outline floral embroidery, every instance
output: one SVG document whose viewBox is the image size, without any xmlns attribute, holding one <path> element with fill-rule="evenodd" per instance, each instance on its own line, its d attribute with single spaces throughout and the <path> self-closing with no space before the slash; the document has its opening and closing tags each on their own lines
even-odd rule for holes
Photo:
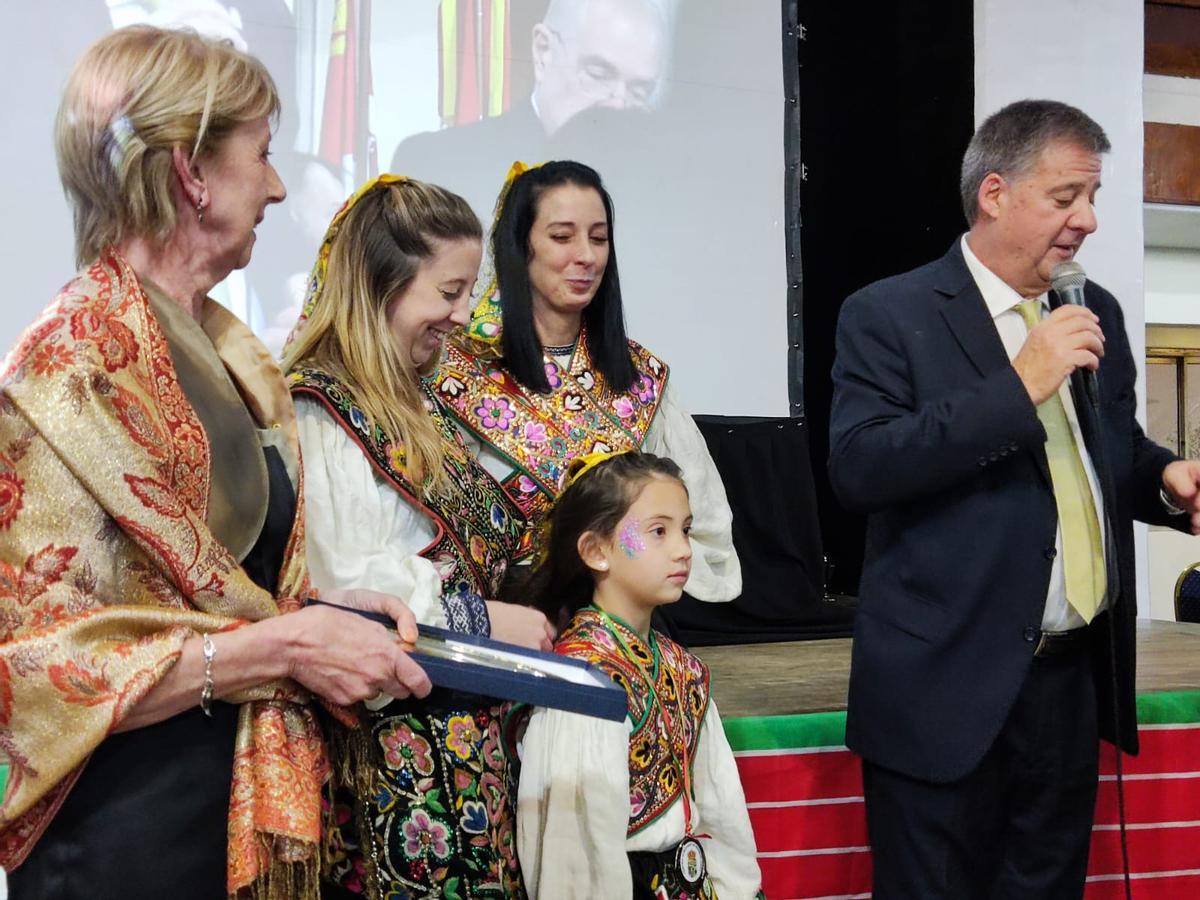
<svg viewBox="0 0 1200 900">
<path fill-rule="evenodd" d="M 349 418 L 352 425 L 358 430 L 364 432 L 368 432 L 369 426 L 369 420 L 365 413 L 358 407 L 352 407 L 349 411 Z"/>
<path fill-rule="evenodd" d="M 404 472 L 406 465 L 406 456 L 403 445 L 398 442 L 393 442 L 386 445 L 384 449 L 385 454 L 393 470 L 400 472 Z"/>
<path fill-rule="evenodd" d="M 508 428 L 509 422 L 515 417 L 515 413 L 511 410 L 509 402 L 502 398 L 498 399 L 488 397 L 483 400 L 480 406 L 475 411 L 480 418 L 484 428 L 495 428 L 505 432 Z"/>
<path fill-rule="evenodd" d="M 461 760 L 467 760 L 474 751 L 475 745 L 482 737 L 472 717 L 466 716 L 454 716 L 448 721 L 447 747 Z"/>
<path fill-rule="evenodd" d="M 567 461 L 598 443 L 613 449 L 640 448 L 655 418 L 668 376 L 667 368 L 639 345 L 628 343 L 635 370 L 635 383 L 627 392 L 613 389 L 591 362 L 585 329 L 580 335 L 567 370 L 558 365 L 545 369 L 552 389 L 546 394 L 525 391 L 489 352 L 472 343 L 451 341 L 434 381 L 442 397 L 450 397 L 440 386 L 448 386 L 455 396 L 447 409 L 464 427 L 514 465 L 503 485 L 530 524 L 530 531 L 521 541 L 519 560 L 529 556 L 535 547 L 532 538 L 558 492 L 562 470 Z M 614 411 L 613 401 L 623 397 L 625 418 Z"/>
<path fill-rule="evenodd" d="M 0 470 L 0 531 L 8 529 L 16 519 L 23 505 L 24 481 L 16 475 L 15 471 L 6 471 Z"/>
<path fill-rule="evenodd" d="M 327 845 L 334 848 L 332 878 L 347 888 L 361 878 L 360 860 L 371 859 L 383 897 L 487 900 L 524 896 L 514 843 L 515 780 L 500 742 L 500 722 L 507 711 L 506 705 L 450 710 L 425 704 L 427 712 L 381 717 L 370 728 L 385 747 L 391 734 L 407 734 L 418 738 L 429 750 L 433 773 L 418 778 L 410 767 L 377 769 L 364 818 L 340 818 Z M 362 822 L 371 823 L 365 836 L 357 831 Z M 352 802 L 343 790 L 339 797 Z"/>
<path fill-rule="evenodd" d="M 469 550 L 472 560 L 481 565 L 485 563 L 487 556 L 487 547 L 486 543 L 482 537 L 478 535 L 472 535 L 469 541 Z"/>
<path fill-rule="evenodd" d="M 679 764 L 686 757 L 694 761 L 701 725 L 708 707 L 709 679 L 707 668 L 680 646 L 653 631 L 650 643 L 618 622 L 605 623 L 595 609 L 586 608 L 578 613 L 556 643 L 555 652 L 596 664 L 627 692 L 630 719 L 637 724 L 629 739 L 630 810 L 628 834 L 633 835 L 657 820 L 678 798 L 682 789 Z M 682 694 L 687 703 L 682 716 L 671 716 L 670 728 L 649 688 L 652 677 L 654 691 L 669 708 L 678 708 L 665 698 Z M 624 645 L 620 647 L 608 627 L 619 629 Z"/>
<path fill-rule="evenodd" d="M 635 412 L 633 405 L 628 398 L 623 396 L 614 399 L 612 404 L 614 409 L 620 418 L 624 419 L 632 417 Z"/>
<path fill-rule="evenodd" d="M 452 377 L 446 377 L 440 384 L 439 389 L 444 393 L 453 398 L 458 396 L 467 387 L 460 381 Z"/>
<path fill-rule="evenodd" d="M 384 752 L 384 760 L 393 770 L 410 767 L 419 775 L 430 775 L 433 771 L 433 763 L 430 755 L 431 747 L 427 741 L 413 733 L 400 722 L 379 734 L 379 740 Z"/>
<path fill-rule="evenodd" d="M 50 681 L 68 703 L 86 706 L 93 706 L 115 699 L 114 692 L 101 666 L 98 672 L 79 661 L 69 660 L 63 664 L 48 666 L 47 673 Z"/>
<path fill-rule="evenodd" d="M 39 376 L 50 376 L 71 366 L 75 361 L 74 352 L 59 343 L 47 343 L 40 347 L 34 355 L 31 363 L 34 373 Z"/>
<path fill-rule="evenodd" d="M 431 819 L 427 813 L 418 809 L 402 826 L 402 833 L 405 839 L 404 851 L 409 857 L 424 857 L 430 852 L 439 859 L 447 859 L 450 855 L 450 849 L 447 839 L 449 832 L 444 825 Z"/>
<path fill-rule="evenodd" d="M 507 514 L 502 506 L 498 503 L 493 503 L 490 510 L 490 520 L 494 528 L 503 528 L 507 522 Z"/>
<path fill-rule="evenodd" d="M 488 824 L 488 819 L 485 805 L 481 802 L 468 800 L 463 802 L 461 825 L 463 831 L 473 834 L 482 834 L 486 831 Z"/>
<path fill-rule="evenodd" d="M 654 401 L 656 397 L 656 388 L 654 382 L 646 374 L 641 374 L 635 382 L 633 389 L 635 396 L 644 404 Z"/>
</svg>

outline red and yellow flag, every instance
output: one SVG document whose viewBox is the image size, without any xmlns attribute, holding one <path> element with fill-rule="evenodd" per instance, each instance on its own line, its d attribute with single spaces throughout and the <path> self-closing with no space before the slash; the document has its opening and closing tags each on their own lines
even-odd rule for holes
<svg viewBox="0 0 1200 900">
<path fill-rule="evenodd" d="M 444 128 L 502 114 L 510 106 L 510 80 L 509 63 L 511 52 L 510 0 L 441 0 L 439 11 L 439 111 Z"/>
</svg>

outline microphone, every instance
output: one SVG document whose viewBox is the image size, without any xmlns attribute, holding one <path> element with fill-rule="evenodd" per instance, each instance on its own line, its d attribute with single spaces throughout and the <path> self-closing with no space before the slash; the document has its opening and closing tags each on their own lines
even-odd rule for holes
<svg viewBox="0 0 1200 900">
<path fill-rule="evenodd" d="M 1086 308 L 1084 292 L 1087 276 L 1082 266 L 1073 260 L 1059 263 L 1051 272 L 1051 285 L 1052 293 L 1049 298 L 1049 303 L 1052 310 L 1066 304 Z M 1090 403 L 1094 409 L 1099 410 L 1099 396 L 1096 372 L 1088 369 L 1080 369 L 1080 374 Z"/>
</svg>

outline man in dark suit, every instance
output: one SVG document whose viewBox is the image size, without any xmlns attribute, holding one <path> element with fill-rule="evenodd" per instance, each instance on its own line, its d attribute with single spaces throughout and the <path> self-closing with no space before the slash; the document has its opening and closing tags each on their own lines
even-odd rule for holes
<svg viewBox="0 0 1200 900">
<path fill-rule="evenodd" d="M 532 27 L 530 53 L 533 66 L 533 93 L 515 100 L 509 111 L 479 122 L 408 137 L 396 148 L 391 171 L 442 184 L 461 194 L 486 221 L 511 162 L 520 160 L 531 163 L 544 161 L 557 146 L 555 135 L 571 120 L 588 109 L 644 110 L 652 106 L 660 90 L 670 53 L 672 0 L 551 0 L 542 20 Z"/>
<path fill-rule="evenodd" d="M 877 899 L 998 897 L 1062 899 L 1082 896 L 1097 780 L 1098 734 L 1136 753 L 1134 694 L 1135 585 L 1132 519 L 1200 531 L 1200 464 L 1180 460 L 1145 437 L 1135 418 L 1135 370 L 1120 306 L 1109 292 L 1088 282 L 1085 307 L 1047 305 L 1052 270 L 1072 257 L 1096 226 L 1093 206 L 1108 141 L 1101 127 L 1078 109 L 1051 101 L 1020 101 L 984 121 L 964 156 L 961 187 L 969 230 L 940 260 L 864 288 L 846 300 L 839 321 L 829 463 L 832 485 L 844 506 L 869 515 L 850 683 L 846 743 L 861 756 Z M 1100 402 L 1094 408 L 1082 386 L 1083 372 L 1095 372 Z"/>
</svg>

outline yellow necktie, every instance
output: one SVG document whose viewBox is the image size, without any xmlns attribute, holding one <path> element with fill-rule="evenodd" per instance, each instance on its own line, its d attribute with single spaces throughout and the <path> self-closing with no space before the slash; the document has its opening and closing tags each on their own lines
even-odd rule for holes
<svg viewBox="0 0 1200 900">
<path fill-rule="evenodd" d="M 1086 622 L 1091 622 L 1105 593 L 1106 575 L 1100 528 L 1092 492 L 1060 394 L 1056 392 L 1036 409 L 1047 434 L 1045 446 L 1062 535 L 1064 575 L 1067 601 Z M 1028 328 L 1032 329 L 1041 319 L 1041 302 L 1036 299 L 1016 304 Z"/>
</svg>

